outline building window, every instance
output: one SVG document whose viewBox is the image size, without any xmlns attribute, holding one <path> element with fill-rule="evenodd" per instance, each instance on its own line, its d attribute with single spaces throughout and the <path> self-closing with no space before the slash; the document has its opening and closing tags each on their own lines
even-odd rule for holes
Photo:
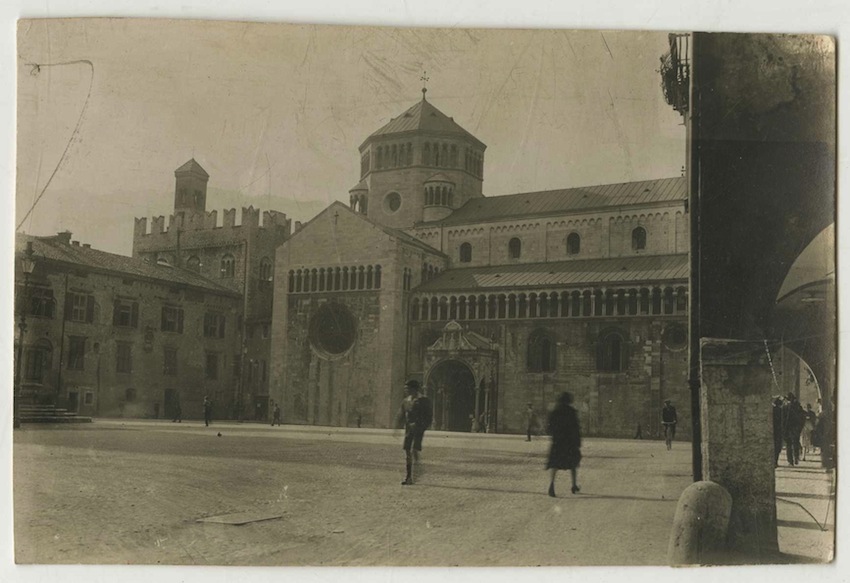
<svg viewBox="0 0 850 583">
<path fill-rule="evenodd" d="M 87 405 L 92 405 L 93 403 L 93 392 L 89 391 L 86 391 L 84 397 L 84 404 Z"/>
<path fill-rule="evenodd" d="M 225 317 L 223 314 L 215 312 L 206 312 L 204 318 L 204 336 L 210 338 L 225 338 Z"/>
<path fill-rule="evenodd" d="M 270 258 L 265 257 L 260 261 L 259 276 L 261 282 L 272 282 L 272 263 Z"/>
<path fill-rule="evenodd" d="M 206 359 L 205 364 L 205 378 L 208 380 L 218 380 L 218 354 L 214 352 L 205 352 Z"/>
<path fill-rule="evenodd" d="M 241 358 L 239 354 L 235 354 L 232 361 L 233 363 L 232 369 L 233 373 L 233 379 L 239 379 L 241 375 Z"/>
<path fill-rule="evenodd" d="M 227 254 L 222 257 L 221 261 L 220 276 L 223 278 L 233 278 L 235 270 L 235 260 L 233 256 L 229 254 Z"/>
<path fill-rule="evenodd" d="M 396 212 L 400 208 L 401 204 L 401 195 L 397 192 L 390 192 L 385 196 L 384 201 L 384 208 L 385 212 L 392 213 Z"/>
<path fill-rule="evenodd" d="M 69 336 L 69 351 L 67 368 L 70 370 L 84 370 L 85 352 L 86 338 L 77 336 Z"/>
<path fill-rule="evenodd" d="M 460 246 L 460 262 L 466 263 L 471 262 L 472 258 L 472 247 L 470 243 L 466 242 Z"/>
<path fill-rule="evenodd" d="M 575 255 L 579 254 L 580 250 L 581 241 L 580 236 L 576 233 L 571 233 L 567 238 L 567 251 L 568 255 Z"/>
<path fill-rule="evenodd" d="M 48 287 L 34 287 L 29 290 L 29 305 L 30 303 L 29 315 L 50 318 L 54 318 L 54 313 L 55 301 L 52 289 Z"/>
<path fill-rule="evenodd" d="M 633 250 L 644 250 L 646 247 L 646 242 L 647 234 L 645 229 L 641 227 L 636 227 L 632 232 L 632 246 Z"/>
<path fill-rule="evenodd" d="M 136 400 L 136 392 L 134 388 L 127 388 L 125 391 L 125 401 L 130 402 L 132 402 Z"/>
<path fill-rule="evenodd" d="M 178 371 L 177 348 L 166 346 L 163 350 L 163 374 L 169 376 L 176 376 Z"/>
<path fill-rule="evenodd" d="M 132 344 L 125 342 L 118 342 L 116 348 L 116 372 L 121 373 L 132 373 Z"/>
<path fill-rule="evenodd" d="M 597 348 L 597 370 L 604 372 L 621 372 L 627 369 L 627 352 L 623 336 L 618 332 L 612 331 L 601 336 Z"/>
<path fill-rule="evenodd" d="M 314 347 L 330 355 L 336 355 L 344 353 L 354 344 L 357 334 L 357 322 L 355 317 L 347 307 L 338 303 L 328 303 L 320 307 L 311 319 L 309 327 L 309 338 Z"/>
<path fill-rule="evenodd" d="M 161 317 L 161 331 L 166 332 L 183 333 L 183 309 L 178 307 L 170 306 L 163 306 Z"/>
<path fill-rule="evenodd" d="M 528 350 L 527 367 L 529 372 L 551 372 L 555 370 L 555 350 L 556 344 L 550 334 L 544 330 L 537 330 L 530 335 L 528 343 Z"/>
<path fill-rule="evenodd" d="M 138 328 L 139 303 L 127 300 L 118 299 L 114 301 L 113 314 L 113 326 Z"/>
<path fill-rule="evenodd" d="M 521 255 L 521 240 L 518 238 L 512 238 L 508 244 L 509 258 L 514 259 L 519 259 Z"/>
<path fill-rule="evenodd" d="M 66 297 L 66 310 L 65 314 L 66 320 L 77 322 L 83 322 L 90 323 L 94 321 L 94 298 L 91 294 L 69 292 Z"/>
<path fill-rule="evenodd" d="M 200 272 L 201 264 L 200 259 L 196 256 L 193 255 L 187 259 L 186 266 L 189 270 L 196 272 Z"/>
<path fill-rule="evenodd" d="M 24 376 L 26 381 L 41 384 L 44 382 L 45 372 L 50 369 L 52 358 L 52 345 L 47 339 L 40 339 L 38 342 L 27 350 L 24 360 L 25 368 Z"/>
</svg>

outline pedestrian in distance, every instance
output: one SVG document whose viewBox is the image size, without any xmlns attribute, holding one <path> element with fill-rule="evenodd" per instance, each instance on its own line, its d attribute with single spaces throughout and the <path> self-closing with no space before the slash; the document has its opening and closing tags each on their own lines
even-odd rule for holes
<svg viewBox="0 0 850 583">
<path fill-rule="evenodd" d="M 205 426 L 209 426 L 212 421 L 212 403 L 208 396 L 204 396 L 203 406 L 204 414 Z"/>
<path fill-rule="evenodd" d="M 776 396 L 773 401 L 772 409 L 773 429 L 774 455 L 775 467 L 778 467 L 778 462 L 783 446 L 783 428 L 782 424 L 783 410 L 783 401 L 781 396 Z"/>
<path fill-rule="evenodd" d="M 470 428 L 470 432 L 472 433 L 476 433 L 480 431 L 480 428 L 478 420 L 473 413 L 469 415 Z"/>
<path fill-rule="evenodd" d="M 805 414 L 802 407 L 794 394 L 789 392 L 786 397 L 783 407 L 782 417 L 783 437 L 786 449 L 786 457 L 790 466 L 799 465 L 801 449 L 800 438 L 804 424 Z"/>
<path fill-rule="evenodd" d="M 406 457 L 406 476 L 401 485 L 414 485 L 414 480 L 421 472 L 419 467 L 424 433 L 430 427 L 432 420 L 432 408 L 430 400 L 420 392 L 420 385 L 418 381 L 412 379 L 405 383 L 406 396 L 401 405 L 397 420 L 397 427 L 402 426 L 405 432 L 403 446 Z"/>
<path fill-rule="evenodd" d="M 577 411 L 572 407 L 573 397 L 571 393 L 565 392 L 559 396 L 555 407 L 549 415 L 548 422 L 548 429 L 552 439 L 551 445 L 546 467 L 550 472 L 550 482 L 548 493 L 549 497 L 556 497 L 555 490 L 555 481 L 558 470 L 570 470 L 572 483 L 571 491 L 574 495 L 580 491 L 577 481 L 577 471 L 581 458 L 581 436 Z"/>
<path fill-rule="evenodd" d="M 528 442 L 532 441 L 532 432 L 537 429 L 537 419 L 536 414 L 533 408 L 533 404 L 529 402 L 526 409 L 524 413 L 524 424 L 526 431 L 527 440 Z"/>
<path fill-rule="evenodd" d="M 671 400 L 664 400 L 665 406 L 662 408 L 661 419 L 664 430 L 666 446 L 668 451 L 672 449 L 672 443 L 675 437 L 676 427 L 678 421 L 676 409 L 672 404 Z"/>
<path fill-rule="evenodd" d="M 182 423 L 182 410 L 181 406 L 179 402 L 175 403 L 174 416 L 171 422 L 177 422 Z"/>
<path fill-rule="evenodd" d="M 281 424 L 281 410 L 279 404 L 275 403 L 273 409 L 273 417 L 271 425 L 274 426 L 276 423 L 279 427 Z"/>
<path fill-rule="evenodd" d="M 805 462 L 807 453 L 814 453 L 814 449 L 812 441 L 812 435 L 816 425 L 817 420 L 817 416 L 813 409 L 811 404 L 807 403 L 804 413 L 804 423 L 801 436 L 802 454 L 802 458 Z"/>
</svg>

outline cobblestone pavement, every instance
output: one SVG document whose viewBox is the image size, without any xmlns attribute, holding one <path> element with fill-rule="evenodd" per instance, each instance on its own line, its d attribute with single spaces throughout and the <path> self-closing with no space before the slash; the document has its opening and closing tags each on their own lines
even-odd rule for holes
<svg viewBox="0 0 850 583">
<path fill-rule="evenodd" d="M 547 474 L 543 469 L 548 441 L 541 437 L 529 443 L 521 436 L 486 435 L 428 432 L 424 445 L 424 474 L 414 487 L 400 487 L 404 469 L 401 436 L 390 431 L 216 423 L 208 428 L 197 422 L 98 420 L 84 427 L 27 426 L 14 434 L 15 559 L 22 563 L 101 563 L 227 565 L 319 565 L 342 566 L 384 565 L 473 566 L 588 565 L 665 565 L 669 532 L 679 494 L 690 482 L 690 443 L 679 443 L 668 453 L 661 441 L 585 439 L 579 479 L 581 494 L 571 495 L 567 472 L 559 474 L 558 499 L 546 496 Z M 242 525 L 199 523 L 197 519 L 239 512 L 274 513 L 282 518 Z"/>
</svg>

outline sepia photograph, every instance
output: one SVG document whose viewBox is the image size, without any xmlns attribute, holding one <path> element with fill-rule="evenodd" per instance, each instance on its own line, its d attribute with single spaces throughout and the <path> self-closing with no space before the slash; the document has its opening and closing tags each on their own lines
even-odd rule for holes
<svg viewBox="0 0 850 583">
<path fill-rule="evenodd" d="M 836 556 L 838 331 L 836 278 L 837 122 L 837 38 L 829 34 L 679 30 L 380 26 L 218 20 L 84 17 L 19 19 L 16 25 L 14 189 L 14 336 L 9 338 L 13 560 L 18 565 L 147 565 L 274 567 L 670 567 L 833 564 Z"/>
</svg>

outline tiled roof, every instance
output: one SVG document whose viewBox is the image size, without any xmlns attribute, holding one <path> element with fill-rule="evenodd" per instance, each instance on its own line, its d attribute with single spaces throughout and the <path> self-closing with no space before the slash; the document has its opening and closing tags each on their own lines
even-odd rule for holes
<svg viewBox="0 0 850 583">
<path fill-rule="evenodd" d="M 363 179 L 359 181 L 357 185 L 350 189 L 349 192 L 360 191 L 364 190 L 367 191 L 369 190 L 368 184 L 367 184 L 365 179 Z"/>
<path fill-rule="evenodd" d="M 687 280 L 689 272 L 688 254 L 664 255 L 577 260 L 543 263 L 488 266 L 446 270 L 434 279 L 416 288 L 415 292 L 427 292 L 481 290 L 493 290 L 503 288 L 565 286 L 592 284 L 621 284 L 654 281 Z"/>
<path fill-rule="evenodd" d="M 209 176 L 207 172 L 203 169 L 197 161 L 193 158 L 178 168 L 174 173 L 191 172 L 195 172 L 200 174 L 208 178 Z"/>
<path fill-rule="evenodd" d="M 87 267 L 95 270 L 111 272 L 121 276 L 158 280 L 168 284 L 181 284 L 221 294 L 239 295 L 237 291 L 214 282 L 190 270 L 154 264 L 135 258 L 101 251 L 80 245 L 68 244 L 60 241 L 58 237 L 37 237 L 18 234 L 16 242 L 16 252 L 23 252 L 28 242 L 32 242 L 35 261 L 45 260 Z"/>
<path fill-rule="evenodd" d="M 456 134 L 470 139 L 483 146 L 481 142 L 474 136 L 436 108 L 424 98 L 398 117 L 393 119 L 371 135 L 370 138 L 378 136 L 419 131 L 425 131 L 448 134 Z"/>
<path fill-rule="evenodd" d="M 686 179 L 681 177 L 585 187 L 488 197 L 474 198 L 442 220 L 419 224 L 446 226 L 515 218 L 539 216 L 599 208 L 624 206 L 648 203 L 685 200 L 687 196 Z"/>
</svg>

